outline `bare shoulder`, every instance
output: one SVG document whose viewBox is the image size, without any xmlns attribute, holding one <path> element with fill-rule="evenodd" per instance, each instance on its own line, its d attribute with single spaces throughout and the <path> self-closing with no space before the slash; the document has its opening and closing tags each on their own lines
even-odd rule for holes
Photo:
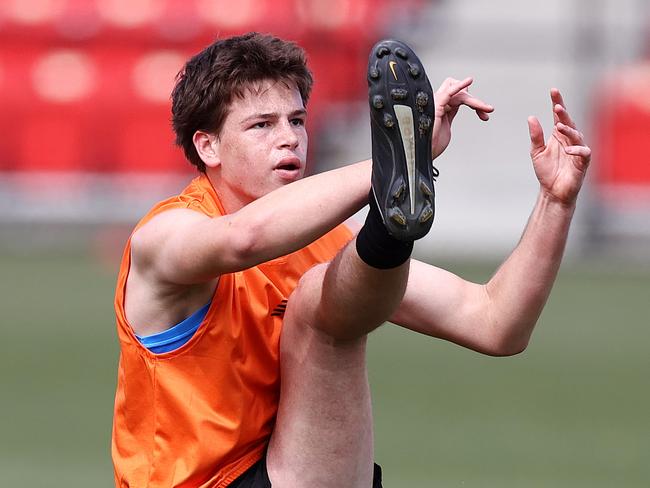
<svg viewBox="0 0 650 488">
<path fill-rule="evenodd" d="M 156 265 L 156 261 L 164 255 L 168 247 L 178 238 L 192 232 L 193 227 L 209 221 L 210 217 L 195 211 L 187 209 L 171 209 L 156 215 L 134 232 L 131 238 L 131 255 L 132 265 L 142 270 Z"/>
<path fill-rule="evenodd" d="M 239 249 L 243 247 L 238 244 L 247 233 L 242 230 L 242 226 L 232 224 L 233 219 L 232 215 L 212 217 L 190 209 L 171 209 L 158 214 L 139 228 L 133 235 L 131 241 L 131 262 L 133 267 L 150 282 L 160 285 L 196 285 L 212 281 L 222 274 L 243 269 L 248 266 L 241 262 Z"/>
<path fill-rule="evenodd" d="M 131 244 L 132 254 L 140 254 L 144 256 L 151 254 L 155 254 L 156 250 L 163 245 L 171 237 L 177 233 L 183 233 L 189 230 L 194 226 L 202 222 L 208 222 L 211 218 L 201 213 L 187 209 L 170 209 L 156 215 L 134 232 L 131 238 Z"/>
<path fill-rule="evenodd" d="M 125 313 L 136 334 L 145 335 L 165 330 L 205 304 L 213 294 L 217 281 L 217 276 L 202 280 L 188 280 L 185 254 L 194 255 L 190 245 L 183 246 L 180 242 L 192 242 L 191 236 L 202 223 L 210 221 L 210 217 L 195 211 L 186 209 L 172 209 L 158 214 L 135 231 L 131 239 L 131 265 L 127 279 Z"/>
</svg>

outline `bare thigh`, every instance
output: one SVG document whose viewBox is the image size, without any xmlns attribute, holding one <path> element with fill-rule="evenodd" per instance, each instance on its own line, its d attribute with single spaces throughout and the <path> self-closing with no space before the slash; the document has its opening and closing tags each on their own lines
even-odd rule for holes
<svg viewBox="0 0 650 488">
<path fill-rule="evenodd" d="M 319 265 L 308 272 L 290 298 L 285 315 L 280 347 L 281 381 L 280 401 L 276 424 L 269 446 L 267 465 L 270 478 L 274 488 L 342 488 L 371 488 L 373 473 L 373 439 L 371 402 L 365 357 L 366 335 L 356 339 L 338 341 L 319 330 L 312 321 L 318 320 L 314 305 L 319 300 L 326 265 Z"/>
</svg>

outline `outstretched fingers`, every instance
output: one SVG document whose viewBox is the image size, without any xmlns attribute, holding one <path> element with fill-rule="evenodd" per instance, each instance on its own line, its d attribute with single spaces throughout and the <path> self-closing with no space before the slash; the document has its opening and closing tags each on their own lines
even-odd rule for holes
<svg viewBox="0 0 650 488">
<path fill-rule="evenodd" d="M 591 157 L 591 148 L 585 144 L 583 134 L 579 131 L 560 122 L 559 121 L 556 125 L 557 130 L 566 138 L 566 144 L 563 144 L 565 153 L 569 155 L 578 157 L 584 165 L 588 165 Z"/>
<path fill-rule="evenodd" d="M 582 159 L 587 165 L 590 160 L 591 156 L 591 151 L 590 147 L 586 146 L 578 145 L 580 146 L 566 146 L 564 149 L 565 153 L 572 156 L 576 156 Z"/>
<path fill-rule="evenodd" d="M 530 152 L 533 157 L 545 149 L 544 133 L 541 125 L 538 119 L 533 116 L 529 116 L 527 120 L 528 122 L 529 133 L 531 142 L 531 148 Z"/>
<path fill-rule="evenodd" d="M 477 98 L 472 96 L 469 92 L 463 91 L 458 93 L 453 101 L 459 105 L 465 105 L 474 110 L 479 118 L 485 121 L 489 120 L 489 113 L 493 112 L 494 108 L 490 105 Z"/>
<path fill-rule="evenodd" d="M 457 80 L 453 78 L 446 78 L 435 93 L 436 104 L 443 106 L 449 104 L 450 100 L 461 91 L 470 86 L 473 80 L 470 76 L 462 80 Z"/>
<path fill-rule="evenodd" d="M 558 88 L 551 88 L 550 92 L 551 100 L 554 106 L 558 104 L 566 108 L 566 105 L 561 94 L 561 93 Z"/>
<path fill-rule="evenodd" d="M 566 105 L 560 92 L 557 88 L 552 88 L 550 92 L 551 99 L 553 106 L 553 111 L 554 123 L 556 124 L 559 122 L 563 123 L 573 128 L 577 128 L 576 127 L 575 123 L 570 116 L 566 108 Z"/>
<path fill-rule="evenodd" d="M 447 78 L 442 84 L 435 95 L 436 101 L 436 105 L 444 109 L 444 113 L 452 112 L 456 112 L 461 105 L 465 105 L 474 110 L 481 119 L 485 121 L 489 119 L 489 114 L 495 110 L 492 106 L 473 96 L 469 93 L 468 88 L 473 82 L 473 77 L 468 77 L 462 80 L 458 80 L 451 78 Z"/>
<path fill-rule="evenodd" d="M 567 125 L 559 121 L 556 125 L 557 130 L 563 135 L 567 138 L 567 141 L 574 145 L 584 145 L 584 137 L 582 133 L 575 128 Z"/>
</svg>

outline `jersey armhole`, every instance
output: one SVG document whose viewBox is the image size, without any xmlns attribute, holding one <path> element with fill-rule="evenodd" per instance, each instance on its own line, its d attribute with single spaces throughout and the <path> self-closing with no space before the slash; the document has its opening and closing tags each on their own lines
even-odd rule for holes
<svg viewBox="0 0 650 488">
<path fill-rule="evenodd" d="M 179 323 L 168 329 L 159 333 L 145 336 L 134 335 L 142 345 L 155 354 L 174 351 L 182 346 L 190 340 L 203 321 L 209 309 L 211 301 L 204 306 Z"/>
</svg>

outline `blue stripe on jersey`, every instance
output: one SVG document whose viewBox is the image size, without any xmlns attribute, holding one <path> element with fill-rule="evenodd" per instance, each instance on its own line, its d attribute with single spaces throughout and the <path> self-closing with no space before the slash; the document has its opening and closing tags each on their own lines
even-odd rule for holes
<svg viewBox="0 0 650 488">
<path fill-rule="evenodd" d="M 189 341 L 198 328 L 205 317 L 210 306 L 210 302 L 182 321 L 165 331 L 151 335 L 145 336 L 136 336 L 138 339 L 146 348 L 155 353 L 162 353 L 176 350 Z"/>
</svg>

